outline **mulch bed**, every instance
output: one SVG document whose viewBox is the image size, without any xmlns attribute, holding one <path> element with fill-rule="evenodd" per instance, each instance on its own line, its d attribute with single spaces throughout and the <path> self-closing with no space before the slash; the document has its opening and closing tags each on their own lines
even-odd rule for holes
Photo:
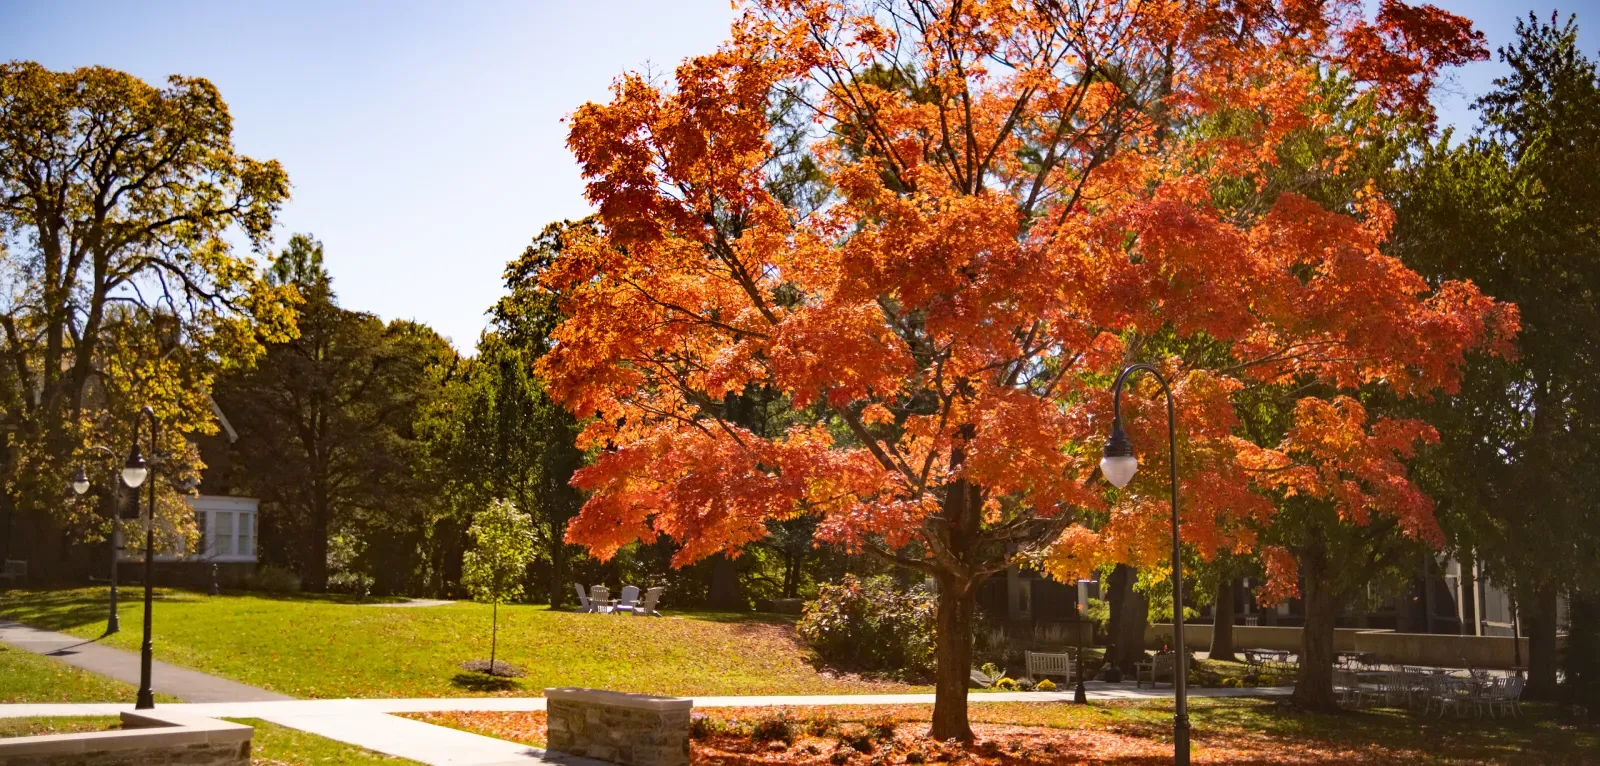
<svg viewBox="0 0 1600 766">
<path fill-rule="evenodd" d="M 979 766 L 1010 766 L 1014 764 L 1076 764 L 1085 763 L 1152 764 L 1172 763 L 1171 740 L 1104 728 L 1064 728 L 973 722 L 974 744 L 964 747 L 954 742 L 942 743 L 927 738 L 927 708 L 889 708 L 864 720 L 839 721 L 826 709 L 704 709 L 696 712 L 695 736 L 691 743 L 693 764 L 803 764 L 817 766 L 943 763 Z M 1371 749 L 1339 750 L 1300 746 L 1289 748 L 1284 741 L 1249 733 L 1235 732 L 1194 742 L 1193 763 L 1355 763 L 1404 762 L 1407 754 Z M 545 714 L 541 712 L 414 713 L 415 719 L 538 746 L 545 744 Z M 789 739 L 761 737 L 763 723 L 779 717 L 788 722 L 784 725 L 764 724 L 773 732 L 787 732 Z"/>
</svg>

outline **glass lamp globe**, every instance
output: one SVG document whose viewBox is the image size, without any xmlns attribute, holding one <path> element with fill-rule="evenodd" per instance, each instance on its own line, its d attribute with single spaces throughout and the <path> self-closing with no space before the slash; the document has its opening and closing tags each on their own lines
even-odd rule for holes
<svg viewBox="0 0 1600 766">
<path fill-rule="evenodd" d="M 1126 486 L 1131 480 L 1137 471 L 1138 465 L 1137 459 L 1131 455 L 1124 456 L 1105 456 L 1100 463 L 1101 470 L 1108 481 L 1113 485 L 1120 488 Z"/>
<path fill-rule="evenodd" d="M 121 472 L 122 479 L 129 488 L 139 488 L 148 476 L 148 468 L 146 463 L 135 444 L 124 467 Z"/>
</svg>

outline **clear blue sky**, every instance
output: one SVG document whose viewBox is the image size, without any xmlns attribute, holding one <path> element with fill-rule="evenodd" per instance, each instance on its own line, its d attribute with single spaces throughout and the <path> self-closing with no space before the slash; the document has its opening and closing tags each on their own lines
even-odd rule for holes
<svg viewBox="0 0 1600 766">
<path fill-rule="evenodd" d="M 669 72 L 683 57 L 715 49 L 734 14 L 728 0 L 540 2 L 98 2 L 0 0 L 0 60 L 31 59 L 57 70 L 98 63 L 156 82 L 172 72 L 205 77 L 217 84 L 233 111 L 237 143 L 248 155 L 282 160 L 295 186 L 277 234 L 279 246 L 294 232 L 310 232 L 325 242 L 330 270 L 344 306 L 428 323 L 469 351 L 485 323 L 484 312 L 501 293 L 501 270 L 547 222 L 586 214 L 578 171 L 564 145 L 563 117 L 585 101 L 603 99 L 616 74 L 648 65 Z M 1495 48 L 1510 40 L 1515 16 L 1561 8 L 1587 25 L 1582 46 L 1592 56 L 1600 52 L 1600 0 L 1577 0 L 1556 5 L 1542 0 L 1434 0 L 1436 4 L 1474 19 Z M 1452 77 L 1438 103 L 1445 122 L 1469 126 L 1476 122 L 1467 105 L 1502 69 L 1497 62 L 1467 66 Z"/>
</svg>

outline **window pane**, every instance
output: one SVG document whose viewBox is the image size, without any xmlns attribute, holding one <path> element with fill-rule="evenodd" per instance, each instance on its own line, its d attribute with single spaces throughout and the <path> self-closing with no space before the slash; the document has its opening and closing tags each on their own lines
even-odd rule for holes
<svg viewBox="0 0 1600 766">
<path fill-rule="evenodd" d="M 238 533 L 237 556 L 254 556 L 254 538 L 256 514 L 252 513 L 240 513 L 238 520 Z"/>
<path fill-rule="evenodd" d="M 235 514 L 231 512 L 216 512 L 216 526 L 214 555 L 221 556 L 233 556 L 234 518 Z"/>
<path fill-rule="evenodd" d="M 209 512 L 196 511 L 197 534 L 196 541 L 194 548 L 194 552 L 199 555 L 204 556 L 209 555 L 210 547 L 210 543 L 208 535 L 208 522 L 211 515 Z"/>
</svg>

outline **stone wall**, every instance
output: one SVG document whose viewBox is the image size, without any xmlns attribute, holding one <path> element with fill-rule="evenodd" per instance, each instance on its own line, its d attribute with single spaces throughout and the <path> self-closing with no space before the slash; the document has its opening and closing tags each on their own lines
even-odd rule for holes
<svg viewBox="0 0 1600 766">
<path fill-rule="evenodd" d="M 95 732 L 0 739 L 0 766 L 186 766 L 250 766 L 252 727 L 188 714 L 151 711 L 122 712 L 123 729 Z"/>
<path fill-rule="evenodd" d="M 547 699 L 548 749 L 629 766 L 686 766 L 689 762 L 689 734 L 692 700 L 587 689 L 561 688 L 543 690 Z"/>
</svg>

